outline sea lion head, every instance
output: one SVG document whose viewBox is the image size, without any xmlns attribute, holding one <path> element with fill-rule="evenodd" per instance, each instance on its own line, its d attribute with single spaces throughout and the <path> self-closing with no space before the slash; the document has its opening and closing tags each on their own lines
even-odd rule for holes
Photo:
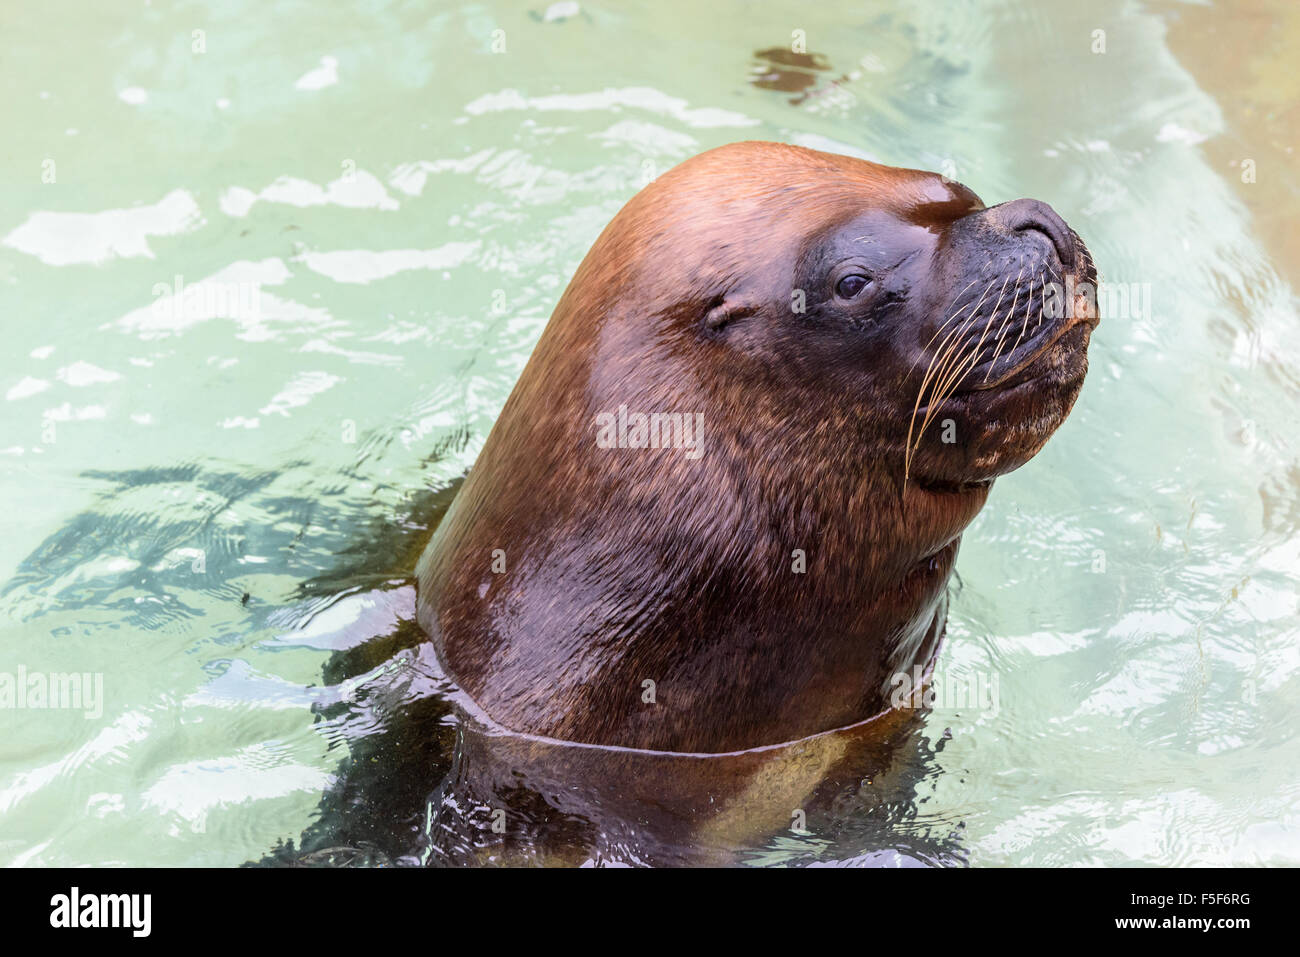
<svg viewBox="0 0 1300 957">
<path fill-rule="evenodd" d="M 887 708 L 892 677 L 930 660 L 942 635 L 946 588 L 961 533 L 985 502 L 992 480 L 1029 460 L 1065 418 L 1081 387 L 1095 314 L 1092 260 L 1082 242 L 1047 204 L 1025 198 L 987 208 L 972 191 L 941 176 L 782 144 L 749 142 L 711 149 L 666 172 L 633 197 L 606 227 L 574 275 L 468 479 L 421 562 L 420 617 L 453 675 L 490 714 L 508 727 L 590 742 L 681 750 L 719 750 L 771 743 L 845 724 Z M 623 435 L 628 416 L 660 413 L 693 425 L 682 449 Z M 658 707 L 645 708 L 639 696 L 646 677 L 662 681 Z M 495 548 L 510 556 L 510 572 L 493 575 L 483 562 Z"/>
<path fill-rule="evenodd" d="M 1067 415 L 1085 377 L 1090 330 L 1097 324 L 1094 263 L 1082 241 L 1047 203 L 1025 198 L 987 207 L 970 189 L 939 175 L 772 143 L 738 143 L 701 154 L 664 175 L 626 206 L 601 242 L 638 244 L 622 256 L 609 311 L 616 319 L 624 289 L 635 285 L 645 352 L 607 328 L 610 352 L 603 366 L 624 384 L 632 355 L 641 371 L 663 363 L 652 353 L 675 343 L 712 354 L 706 387 L 715 399 L 732 398 L 752 418 L 756 406 L 780 418 L 781 410 L 841 427 L 898 478 L 934 491 L 981 485 L 1022 465 L 1038 451 Z"/>
</svg>

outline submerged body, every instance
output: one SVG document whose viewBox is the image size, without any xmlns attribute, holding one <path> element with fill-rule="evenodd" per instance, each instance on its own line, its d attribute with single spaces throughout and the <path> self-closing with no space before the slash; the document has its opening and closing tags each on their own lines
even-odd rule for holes
<svg viewBox="0 0 1300 957">
<path fill-rule="evenodd" d="M 1049 207 L 1026 199 L 986 209 L 973 193 L 938 176 L 780 144 L 740 142 L 699 155 L 662 176 L 631 200 L 598 238 L 561 300 L 465 483 L 418 564 L 417 615 L 447 672 L 491 720 L 510 730 L 575 742 L 677 752 L 727 752 L 785 742 L 863 721 L 888 709 L 896 677 L 931 662 L 943 634 L 946 588 L 962 531 L 983 505 L 993 479 L 1028 461 L 1064 419 L 1081 387 L 1095 311 L 1077 289 L 1096 281 L 1085 247 Z M 641 428 L 656 414 L 670 440 Z"/>
</svg>

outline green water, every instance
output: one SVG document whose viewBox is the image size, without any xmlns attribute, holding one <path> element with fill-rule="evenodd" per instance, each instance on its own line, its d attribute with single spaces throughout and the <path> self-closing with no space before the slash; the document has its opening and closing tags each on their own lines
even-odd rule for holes
<svg viewBox="0 0 1300 957">
<path fill-rule="evenodd" d="M 910 833 L 960 833 L 961 858 L 975 865 L 1300 863 L 1299 453 L 1295 429 L 1300 342 L 1295 295 L 1202 142 L 1223 132 L 1221 109 L 1166 48 L 1162 19 L 1134 4 L 902 4 L 852 2 L 781 12 L 755 3 L 586 4 L 564 19 L 522 5 L 19 3 L 2 11 L 5 146 L 0 150 L 1 494 L 0 672 L 82 672 L 102 676 L 102 714 L 32 708 L 0 710 L 0 862 L 11 864 L 241 864 L 311 826 L 348 750 L 383 713 L 352 705 L 356 683 L 323 677 L 342 633 L 383 634 L 410 611 L 409 575 L 436 497 L 469 467 L 578 261 L 637 184 L 696 152 L 737 139 L 777 139 L 951 174 L 991 203 L 1026 195 L 1048 200 L 1087 241 L 1106 280 L 1149 288 L 1150 310 L 1104 320 L 1093 340 L 1090 376 L 1072 416 L 1033 463 L 1001 481 L 964 540 L 940 674 L 997 676 L 997 708 L 937 707 L 925 718 L 922 768 L 891 811 Z M 789 46 L 795 29 L 823 60 L 808 97 L 758 85 L 756 51 Z M 853 821 L 813 842 L 781 838 L 746 850 L 753 863 L 849 859 L 873 850 Z M 1105 55 L 1089 50 L 1096 27 L 1108 29 Z"/>
</svg>

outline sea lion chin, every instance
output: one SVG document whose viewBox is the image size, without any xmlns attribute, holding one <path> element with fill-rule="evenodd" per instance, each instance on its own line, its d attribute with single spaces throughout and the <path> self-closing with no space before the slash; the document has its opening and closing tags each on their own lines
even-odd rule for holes
<svg viewBox="0 0 1300 957">
<path fill-rule="evenodd" d="M 578 268 L 466 481 L 418 563 L 418 617 L 449 674 L 493 721 L 516 731 L 578 742 L 670 751 L 724 752 L 783 742 L 861 721 L 888 709 L 894 676 L 930 662 L 943 635 L 947 582 L 962 531 L 983 505 L 995 478 L 1029 461 L 1068 414 L 1085 375 L 1096 279 L 1088 249 L 1050 207 L 1030 199 L 986 207 L 972 191 L 939 176 L 776 143 L 747 142 L 720 147 L 686 161 L 644 188 L 614 217 Z"/>
</svg>

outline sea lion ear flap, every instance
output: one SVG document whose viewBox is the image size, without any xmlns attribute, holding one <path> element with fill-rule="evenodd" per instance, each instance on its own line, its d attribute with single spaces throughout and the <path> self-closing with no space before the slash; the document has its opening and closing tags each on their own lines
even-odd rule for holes
<svg viewBox="0 0 1300 957">
<path fill-rule="evenodd" d="M 704 327 L 708 332 L 719 332 L 732 323 L 753 315 L 758 312 L 758 307 L 754 304 L 741 299 L 728 296 L 719 296 L 712 301 L 703 321 Z"/>
</svg>

